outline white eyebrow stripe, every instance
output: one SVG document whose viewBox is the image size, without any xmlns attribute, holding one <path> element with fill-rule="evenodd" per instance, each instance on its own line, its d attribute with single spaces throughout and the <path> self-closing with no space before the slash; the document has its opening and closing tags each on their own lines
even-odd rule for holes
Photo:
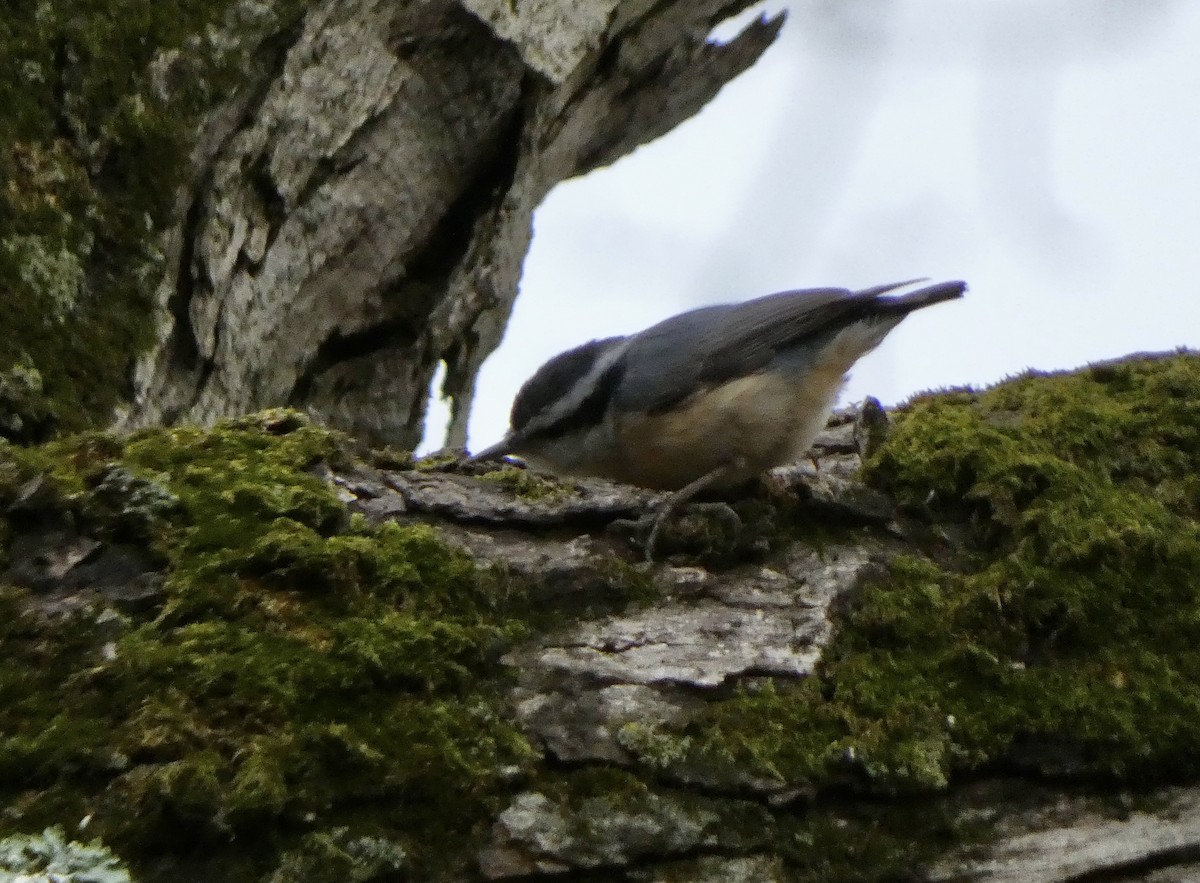
<svg viewBox="0 0 1200 883">
<path fill-rule="evenodd" d="M 597 381 L 608 370 L 626 353 L 631 339 L 627 337 L 600 354 L 587 372 L 573 384 L 568 394 L 560 398 L 553 406 L 530 420 L 519 432 L 523 437 L 530 437 L 552 426 L 577 410 L 595 389 Z"/>
</svg>

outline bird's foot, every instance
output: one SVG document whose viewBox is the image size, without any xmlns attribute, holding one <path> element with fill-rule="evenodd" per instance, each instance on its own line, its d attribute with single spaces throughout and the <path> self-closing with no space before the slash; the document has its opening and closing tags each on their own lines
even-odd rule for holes
<svg viewBox="0 0 1200 883">
<path fill-rule="evenodd" d="M 636 547 L 640 547 L 647 563 L 651 563 L 663 555 L 683 554 L 708 560 L 724 558 L 739 546 L 743 532 L 743 522 L 733 508 L 722 502 L 690 503 L 683 508 L 662 504 L 637 519 L 624 519 L 612 522 L 610 529 L 624 536 Z"/>
</svg>

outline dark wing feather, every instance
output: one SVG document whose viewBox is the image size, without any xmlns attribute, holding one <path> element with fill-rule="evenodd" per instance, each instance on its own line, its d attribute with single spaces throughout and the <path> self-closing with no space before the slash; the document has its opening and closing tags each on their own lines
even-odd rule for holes
<svg viewBox="0 0 1200 883">
<path fill-rule="evenodd" d="M 895 298 L 882 298 L 880 294 L 912 283 L 902 282 L 856 292 L 833 288 L 798 290 L 775 294 L 742 303 L 701 308 L 668 319 L 634 336 L 624 359 L 626 371 L 617 397 L 622 410 L 656 411 L 665 409 L 698 390 L 765 369 L 780 351 L 823 334 L 830 333 L 872 316 L 901 315 L 923 306 L 960 296 L 965 288 L 963 282 L 942 283 Z"/>
<path fill-rule="evenodd" d="M 881 298 L 883 294 L 922 280 L 918 279 L 877 286 L 857 292 L 833 288 L 789 291 L 770 295 L 737 305 L 731 310 L 724 326 L 713 330 L 711 345 L 702 347 L 704 363 L 699 375 L 701 382 L 718 383 L 759 370 L 771 362 L 779 351 L 827 331 L 841 328 L 892 308 L 895 312 L 905 313 L 931 302 L 925 294 L 948 284 L 934 286 L 897 298 Z M 961 288 L 962 283 L 948 283 Z"/>
<path fill-rule="evenodd" d="M 705 307 L 674 316 L 634 336 L 625 357 L 626 371 L 617 402 L 622 411 L 661 411 L 704 387 L 766 367 L 781 346 L 816 333 L 841 317 L 853 304 L 853 294 L 846 289 L 816 289 L 775 294 L 743 303 Z"/>
<path fill-rule="evenodd" d="M 698 379 L 707 384 L 716 384 L 757 371 L 767 366 L 779 351 L 835 326 L 840 328 L 857 318 L 871 299 L 844 289 L 824 289 L 779 293 L 748 302 L 731 312 L 721 327 L 714 330 L 702 347 L 703 360 Z"/>
</svg>

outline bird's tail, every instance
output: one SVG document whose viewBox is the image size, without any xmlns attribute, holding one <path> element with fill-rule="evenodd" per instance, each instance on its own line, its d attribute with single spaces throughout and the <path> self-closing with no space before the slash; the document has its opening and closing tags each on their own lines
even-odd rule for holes
<svg viewBox="0 0 1200 883">
<path fill-rule="evenodd" d="M 884 293 L 925 280 L 918 279 L 871 288 L 857 293 L 865 299 L 873 298 L 872 313 L 883 316 L 903 316 L 915 310 L 938 303 L 962 297 L 967 289 L 966 283 L 962 281 L 950 281 L 933 284 L 905 294 L 889 297 L 879 297 Z"/>
</svg>

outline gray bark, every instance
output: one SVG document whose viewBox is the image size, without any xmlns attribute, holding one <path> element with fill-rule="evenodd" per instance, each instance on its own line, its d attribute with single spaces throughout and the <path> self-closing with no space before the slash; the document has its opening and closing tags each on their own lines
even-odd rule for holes
<svg viewBox="0 0 1200 883">
<path fill-rule="evenodd" d="M 559 765 L 608 765 L 644 773 L 659 730 L 684 726 L 724 692 L 765 678 L 802 680 L 813 672 L 834 632 L 832 615 L 893 556 L 913 553 L 912 540 L 891 529 L 858 532 L 848 541 L 813 546 L 800 539 L 772 557 L 772 567 L 712 568 L 658 564 L 649 569 L 655 601 L 628 613 L 581 617 L 562 631 L 539 636 L 503 657 L 516 682 L 509 695 L 517 719 L 547 760 Z M 676 797 L 656 795 L 633 810 L 606 796 L 561 803 L 535 790 L 521 791 L 495 821 L 490 841 L 477 857 L 480 873 L 488 880 L 538 879 L 602 868 L 615 880 L 784 881 L 799 879 L 770 848 L 778 813 L 796 812 L 811 795 L 794 783 L 759 777 L 744 769 L 715 769 L 669 755 L 649 761 Z M 1108 794 L 1077 794 L 1047 785 L 998 777 L 953 789 L 948 812 L 959 820 L 987 824 L 984 841 L 951 852 L 906 878 L 934 883 L 1078 883 L 1097 879 L 1173 883 L 1195 880 L 1200 872 L 1200 790 L 1172 786 L 1141 796 L 1136 810 Z M 568 540 L 522 533 L 600 524 L 653 507 L 659 494 L 600 481 L 580 482 L 577 496 L 532 502 L 468 476 L 410 473 L 334 476 L 349 506 L 374 519 L 434 518 L 439 534 L 486 566 L 500 567 L 558 607 L 575 598 L 603 604 L 619 539 L 596 530 Z M 870 443 L 843 412 L 818 439 L 819 467 L 806 463 L 773 471 L 776 493 L 798 496 L 830 519 L 878 528 L 896 515 L 887 497 L 859 482 L 860 448 Z"/>
<path fill-rule="evenodd" d="M 477 370 L 502 337 L 529 242 L 531 214 L 555 183 L 610 162 L 688 118 L 766 49 L 781 21 L 758 21 L 727 45 L 708 43 L 711 27 L 748 5 L 747 0 L 658 3 L 596 0 L 510 4 L 493 0 L 386 3 L 375 0 L 327 1 L 312 5 L 295 34 L 273 35 L 233 96 L 208 116 L 194 150 L 192 183 L 180 196 L 179 222 L 169 235 L 157 346 L 137 366 L 135 398 L 122 422 L 134 426 L 183 420 L 204 422 L 269 406 L 294 405 L 373 441 L 413 447 L 420 439 L 430 384 L 439 362 L 448 367 L 442 390 L 454 403 L 450 443 L 462 445 Z"/>
<path fill-rule="evenodd" d="M 744 762 L 689 754 L 686 742 L 671 738 L 738 691 L 775 690 L 810 678 L 863 584 L 881 576 L 895 556 L 916 554 L 923 529 L 900 518 L 890 498 L 859 482 L 860 450 L 872 442 L 844 412 L 816 442 L 819 460 L 773 471 L 770 494 L 802 504 L 814 518 L 842 525 L 834 538 L 775 535 L 765 558 L 744 554 L 759 541 L 749 523 L 731 537 L 731 560 L 704 563 L 687 556 L 634 565 L 618 521 L 654 510 L 662 495 L 600 481 L 580 481 L 544 494 L 521 494 L 481 466 L 448 463 L 445 471 L 380 469 L 360 462 L 315 468 L 350 510 L 370 520 L 427 524 L 447 543 L 462 549 L 480 566 L 521 586 L 536 606 L 564 614 L 560 624 L 504 649 L 506 706 L 528 739 L 540 770 L 607 770 L 636 778 L 645 788 L 572 796 L 514 768 L 514 793 L 497 810 L 481 845 L 468 856 L 467 880 L 599 879 L 619 881 L 770 881 L 858 879 L 996 883 L 1066 883 L 1103 880 L 1185 883 L 1200 874 L 1200 791 L 1194 786 L 1161 786 L 1135 794 L 1000 770 L 966 781 L 947 781 L 898 805 L 907 815 L 946 818 L 981 835 L 947 844 L 926 832 L 933 855 L 901 876 L 829 876 L 817 865 L 798 871 L 797 856 L 838 856 L 839 844 L 815 840 L 796 851 L 786 826 L 812 812 L 869 840 L 870 830 L 854 826 L 858 810 L 879 804 L 879 796 L 816 793 L 806 780 L 770 774 Z M 52 479 L 44 475 L 22 484 L 6 510 L 16 526 L 0 581 L 28 587 L 32 607 L 50 620 L 94 614 L 96 601 L 116 609 L 146 611 L 163 600 L 162 563 L 133 545 L 103 542 L 79 531 L 72 518 L 50 518 L 56 498 Z M 179 499 L 121 466 L 111 466 L 87 495 L 135 526 L 177 507 Z M 112 615 L 96 619 L 102 641 L 126 627 Z M 630 604 L 630 579 L 644 583 L 642 603 Z M 688 528 L 679 525 L 673 543 L 688 545 Z M 282 870 L 270 880 L 297 880 Z"/>
</svg>

